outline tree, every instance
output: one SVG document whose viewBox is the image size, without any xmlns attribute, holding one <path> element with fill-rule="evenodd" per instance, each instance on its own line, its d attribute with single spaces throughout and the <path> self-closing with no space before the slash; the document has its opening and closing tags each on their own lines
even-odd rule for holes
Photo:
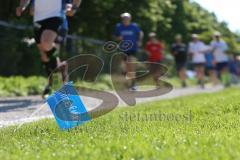
<svg viewBox="0 0 240 160">
<path fill-rule="evenodd" d="M 93 1 L 84 0 L 76 16 L 69 18 L 70 24 L 70 34 L 75 34 L 102 40 L 111 40 L 115 24 L 120 22 L 120 14 L 124 12 L 130 12 L 133 17 L 133 21 L 137 22 L 145 33 L 145 35 L 152 31 L 157 32 L 159 38 L 169 44 L 174 40 L 174 36 L 179 33 L 182 34 L 185 41 L 190 40 L 191 34 L 196 33 L 200 34 L 202 39 L 207 43 L 211 41 L 213 31 L 218 31 L 222 33 L 224 38 L 229 45 L 231 52 L 237 52 L 240 50 L 239 39 L 239 34 L 231 32 L 225 22 L 219 22 L 214 14 L 201 7 L 198 3 L 192 2 L 188 0 L 120 0 L 91 0 Z M 0 55 L 1 53 L 0 65 L 4 64 L 9 61 L 16 66 L 20 64 L 31 64 L 35 61 L 38 61 L 36 56 L 36 60 L 29 58 L 23 58 L 23 56 L 32 57 L 32 49 L 26 50 L 25 46 L 22 44 L 21 39 L 26 36 L 28 36 L 31 30 L 24 32 L 17 33 L 12 30 L 3 29 L 1 30 L 0 45 Z M 19 2 L 19 0 L 0 1 L 0 20 L 8 21 L 28 25 L 32 24 L 32 17 L 28 16 L 27 11 L 21 19 L 20 19 L 15 16 L 15 9 Z M 17 74 L 33 74 L 35 69 L 35 73 L 39 73 L 39 69 L 35 68 L 18 67 L 17 72 L 9 67 L 5 67 L 4 71 L 0 68 L 0 74 L 6 75 Z M 11 44 L 11 47 L 4 47 Z"/>
</svg>

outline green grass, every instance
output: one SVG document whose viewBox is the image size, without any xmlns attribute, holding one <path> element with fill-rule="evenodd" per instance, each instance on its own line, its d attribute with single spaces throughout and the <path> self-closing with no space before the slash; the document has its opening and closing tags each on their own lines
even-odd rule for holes
<svg viewBox="0 0 240 160">
<path fill-rule="evenodd" d="M 115 110 L 109 114 L 67 132 L 59 131 L 53 119 L 45 120 L 25 125 L 15 132 L 14 131 L 15 127 L 0 129 L 0 159 L 8 160 L 9 159 L 54 159 L 58 160 L 63 159 L 91 159 L 95 160 L 100 159 L 104 159 L 108 160 L 115 159 L 154 159 L 171 160 L 180 159 L 185 160 L 189 159 L 210 160 L 220 159 L 225 160 L 239 159 L 240 155 L 240 119 L 239 115 L 240 109 L 240 95 L 239 88 L 234 88 L 211 94 L 204 94 L 143 104 L 139 105 L 135 107 L 121 108 Z M 146 118 L 146 115 L 151 116 L 153 113 L 166 116 L 157 120 Z M 134 115 L 140 114 L 139 121 Z M 170 115 L 174 115 L 177 119 L 170 118 Z M 126 114 L 131 115 L 131 117 L 126 118 Z M 189 119 L 190 112 L 192 118 Z"/>
</svg>

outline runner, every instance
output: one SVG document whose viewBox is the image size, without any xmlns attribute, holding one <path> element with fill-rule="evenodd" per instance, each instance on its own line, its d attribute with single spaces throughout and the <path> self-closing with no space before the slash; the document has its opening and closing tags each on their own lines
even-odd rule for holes
<svg viewBox="0 0 240 160">
<path fill-rule="evenodd" d="M 62 25 L 58 28 L 58 35 L 55 41 L 55 46 L 57 50 L 56 51 L 56 57 L 52 57 L 57 59 L 57 65 L 60 70 L 62 74 L 63 80 L 63 82 L 66 82 L 68 80 L 65 80 L 67 76 L 67 63 L 64 61 L 61 62 L 60 58 L 58 56 L 60 52 L 61 46 L 64 42 L 66 38 L 68 31 L 68 22 L 67 17 L 64 13 L 63 17 L 63 21 Z M 52 81 L 53 81 L 52 75 L 48 75 L 52 72 L 47 70 L 49 69 L 45 66 L 47 65 L 43 65 L 43 66 L 47 72 L 48 77 L 49 76 L 49 80 L 48 84 L 45 88 L 44 92 L 43 93 L 43 97 L 49 93 L 51 89 L 50 89 L 53 83 Z M 64 12 L 66 12 L 66 13 L 71 9 L 72 5 L 72 0 L 65 0 L 63 5 L 64 7 Z M 31 0 L 31 2 L 30 15 L 34 16 L 34 1 L 36 0 Z M 40 50 L 41 48 L 38 49 L 41 51 L 41 55 L 45 54 L 44 51 Z"/>
<path fill-rule="evenodd" d="M 219 76 L 221 79 L 223 83 L 226 87 L 230 85 L 230 76 L 229 72 L 228 63 L 229 60 L 227 55 L 226 52 L 228 49 L 228 45 L 224 42 L 226 41 L 222 40 L 221 35 L 219 32 L 215 32 L 213 37 L 213 41 L 211 43 L 212 50 L 216 61 L 216 66 Z"/>
<path fill-rule="evenodd" d="M 181 83 L 183 88 L 187 87 L 186 78 L 186 72 L 187 56 L 187 45 L 182 42 L 182 37 L 181 35 L 177 35 L 175 38 L 175 42 L 173 45 L 172 43 L 171 52 L 175 59 L 176 69 L 179 77 L 181 81 Z"/>
<path fill-rule="evenodd" d="M 205 55 L 204 55 L 207 50 L 207 48 L 205 44 L 201 41 L 199 39 L 197 34 L 193 34 L 192 37 L 192 42 L 190 42 L 189 47 L 188 53 L 190 54 L 192 58 L 192 62 L 194 66 L 198 82 L 201 88 L 204 88 L 204 84 L 205 70 L 205 64 L 206 62 Z"/>
<path fill-rule="evenodd" d="M 211 52 L 207 52 L 205 55 L 206 61 L 206 65 L 205 67 L 208 75 L 211 81 L 211 82 L 213 85 L 214 86 L 218 85 L 219 82 L 216 71 L 216 62 L 214 56 Z"/>
<path fill-rule="evenodd" d="M 66 82 L 68 78 L 67 75 L 67 62 L 61 62 L 59 58 L 55 54 L 57 49 L 55 41 L 58 35 L 58 30 L 63 23 L 63 20 L 65 16 L 65 6 L 62 0 L 50 0 L 52 1 L 44 0 L 34 0 L 34 5 L 33 9 L 34 11 L 34 15 L 35 39 L 41 55 L 41 60 L 46 69 L 47 73 L 49 77 L 49 84 L 45 89 L 43 95 L 44 96 L 50 92 L 50 87 L 52 84 L 52 78 L 51 74 L 54 69 L 58 67 L 62 73 L 63 82 Z M 30 2 L 30 0 L 21 0 L 20 5 L 16 10 L 17 16 L 21 16 L 23 11 L 26 9 Z M 80 5 L 81 0 L 73 0 L 73 5 L 67 10 L 67 14 L 73 16 L 76 11 Z"/>
<path fill-rule="evenodd" d="M 115 37 L 117 41 L 121 42 L 122 41 L 127 41 L 130 43 L 132 43 L 132 47 L 129 48 L 125 50 L 124 48 L 124 53 L 126 53 L 128 57 L 126 61 L 125 59 L 125 63 L 127 70 L 127 76 L 130 80 L 130 90 L 134 91 L 137 90 L 135 82 L 135 67 L 132 63 L 134 62 L 136 58 L 136 54 L 139 46 L 140 46 L 143 35 L 140 29 L 136 23 L 133 23 L 131 22 L 132 18 L 131 14 L 127 13 L 123 13 L 122 15 L 121 13 L 122 23 L 116 24 L 114 36 Z"/>
<path fill-rule="evenodd" d="M 156 35 L 157 34 L 153 32 L 149 34 L 149 40 L 146 45 L 145 48 L 146 53 L 147 53 L 149 58 L 149 62 L 152 62 L 152 64 L 150 64 L 150 71 L 152 75 L 153 73 L 153 78 L 156 84 L 157 88 L 161 87 L 160 86 L 159 81 L 159 79 L 161 75 L 161 69 L 157 63 L 161 63 L 164 59 L 163 51 L 164 49 L 164 45 L 157 39 Z"/>
</svg>

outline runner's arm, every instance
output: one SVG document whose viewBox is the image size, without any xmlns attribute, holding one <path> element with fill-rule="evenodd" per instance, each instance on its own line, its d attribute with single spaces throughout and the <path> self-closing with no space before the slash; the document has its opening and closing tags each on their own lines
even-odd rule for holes
<svg viewBox="0 0 240 160">
<path fill-rule="evenodd" d="M 138 46 L 141 47 L 142 46 L 142 42 L 144 37 L 144 33 L 141 29 L 138 36 Z"/>
<path fill-rule="evenodd" d="M 73 0 L 73 7 L 76 6 L 74 7 L 79 7 L 82 1 L 83 0 Z"/>
<path fill-rule="evenodd" d="M 25 10 L 28 6 L 30 4 L 31 0 L 20 0 L 20 6 L 18 7 L 22 7 L 23 10 Z"/>
<path fill-rule="evenodd" d="M 73 0 L 72 2 L 72 6 L 70 10 L 68 11 L 67 12 L 67 16 L 74 16 L 74 15 L 77 11 L 82 1 L 83 0 Z"/>
<path fill-rule="evenodd" d="M 29 13 L 31 16 L 34 16 L 34 0 L 30 0 L 31 3 Z"/>
<path fill-rule="evenodd" d="M 20 3 L 19 7 L 16 8 L 16 14 L 17 16 L 21 16 L 22 12 L 27 8 L 30 3 L 30 0 L 20 0 Z"/>
</svg>

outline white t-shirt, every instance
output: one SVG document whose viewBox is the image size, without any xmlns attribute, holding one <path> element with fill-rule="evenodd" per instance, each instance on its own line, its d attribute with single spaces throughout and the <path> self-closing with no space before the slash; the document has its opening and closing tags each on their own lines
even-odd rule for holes
<svg viewBox="0 0 240 160">
<path fill-rule="evenodd" d="M 212 41 L 211 44 L 211 49 L 212 47 L 214 57 L 216 61 L 216 62 L 220 63 L 229 61 L 228 60 L 228 57 L 225 52 L 227 51 L 228 47 L 226 43 L 224 42 L 226 41 L 221 40 L 219 41 Z"/>
<path fill-rule="evenodd" d="M 192 57 L 192 63 L 205 63 L 206 61 L 204 53 L 206 52 L 208 48 L 203 42 L 199 41 L 195 42 L 190 42 L 189 47 L 189 48 L 188 52 L 193 54 Z"/>
<path fill-rule="evenodd" d="M 48 18 L 57 17 L 62 17 L 63 13 L 63 9 L 62 4 L 63 6 L 63 1 L 61 0 L 35 0 L 34 3 L 34 22 L 40 21 Z"/>
</svg>

